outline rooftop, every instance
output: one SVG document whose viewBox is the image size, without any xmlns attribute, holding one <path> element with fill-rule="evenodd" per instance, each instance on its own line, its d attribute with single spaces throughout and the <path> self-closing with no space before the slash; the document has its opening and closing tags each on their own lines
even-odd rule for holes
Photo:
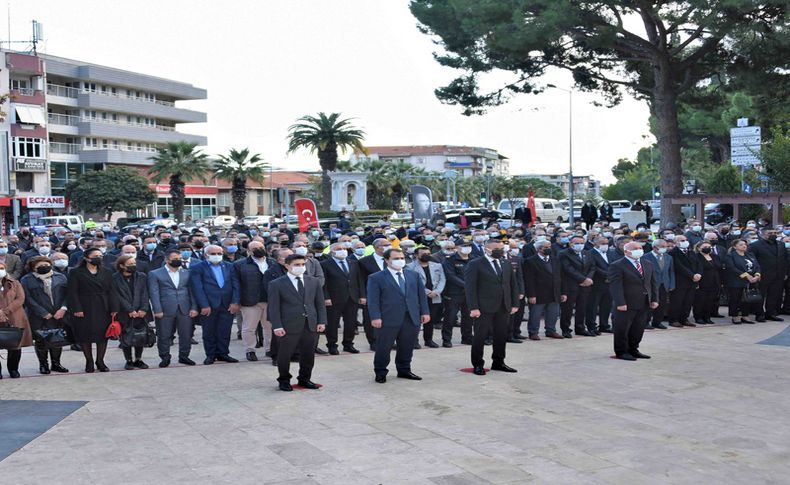
<svg viewBox="0 0 790 485">
<path fill-rule="evenodd" d="M 374 153 L 380 156 L 403 156 L 426 155 L 444 155 L 448 156 L 461 155 L 478 155 L 486 152 L 503 159 L 507 158 L 502 155 L 498 155 L 496 151 L 492 149 L 483 147 L 457 146 L 451 145 L 414 145 L 410 146 L 370 146 L 366 147 L 369 153 Z"/>
</svg>

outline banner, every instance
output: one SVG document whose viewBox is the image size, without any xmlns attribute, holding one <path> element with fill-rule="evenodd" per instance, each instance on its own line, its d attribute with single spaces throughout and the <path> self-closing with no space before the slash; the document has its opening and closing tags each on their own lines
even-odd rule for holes
<svg viewBox="0 0 790 485">
<path fill-rule="evenodd" d="M 433 213 L 432 200 L 432 192 L 428 187 L 420 185 L 413 185 L 410 189 L 412 196 L 412 201 L 414 221 L 416 222 L 425 219 L 430 220 Z"/>
<path fill-rule="evenodd" d="M 294 200 L 294 206 L 298 217 L 299 231 L 303 233 L 307 232 L 310 227 L 320 228 L 318 220 L 318 214 L 315 203 L 310 199 L 305 199 L 303 198 Z"/>
<path fill-rule="evenodd" d="M 537 217 L 536 212 L 534 196 L 534 193 L 531 189 L 528 193 L 528 197 L 527 206 L 530 211 L 531 216 L 531 220 L 528 226 L 531 227 L 533 226 L 535 222 Z"/>
</svg>

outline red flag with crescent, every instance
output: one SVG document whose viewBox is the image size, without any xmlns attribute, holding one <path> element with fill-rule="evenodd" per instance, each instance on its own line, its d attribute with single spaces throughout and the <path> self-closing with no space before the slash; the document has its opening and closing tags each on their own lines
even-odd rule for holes
<svg viewBox="0 0 790 485">
<path fill-rule="evenodd" d="M 528 196 L 527 206 L 530 211 L 531 216 L 531 220 L 529 224 L 529 228 L 533 226 L 536 220 L 536 212 L 534 196 L 534 192 L 529 189 Z"/>
<path fill-rule="evenodd" d="M 296 199 L 294 202 L 295 209 L 298 216 L 299 230 L 301 233 L 307 232 L 310 227 L 315 227 L 319 229 L 318 214 L 314 200 L 303 198 L 301 199 Z"/>
</svg>

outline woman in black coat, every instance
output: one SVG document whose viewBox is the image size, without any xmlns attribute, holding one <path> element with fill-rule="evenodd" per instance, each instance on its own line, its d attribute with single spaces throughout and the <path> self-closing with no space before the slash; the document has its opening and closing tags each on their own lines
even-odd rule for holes
<svg viewBox="0 0 790 485">
<path fill-rule="evenodd" d="M 750 304 L 743 301 L 743 293 L 749 286 L 756 287 L 760 279 L 760 266 L 756 258 L 747 252 L 748 244 L 744 239 L 734 241 L 724 260 L 725 266 L 725 284 L 727 288 L 729 299 L 729 315 L 732 319 L 733 324 L 747 323 L 751 324 L 755 323 L 746 318 L 749 314 L 756 313 L 758 304 Z"/>
<path fill-rule="evenodd" d="M 716 255 L 712 254 L 712 246 L 708 241 L 702 240 L 695 245 L 695 252 L 693 256 L 697 261 L 696 264 L 702 277 L 698 283 L 698 287 L 694 294 L 693 311 L 694 319 L 697 324 L 713 324 L 711 316 L 718 314 L 719 295 L 721 282 L 721 272 L 723 265 L 721 261 Z"/>
<path fill-rule="evenodd" d="M 112 272 L 102 267 L 102 252 L 97 248 L 90 248 L 84 251 L 82 262 L 70 272 L 68 278 L 67 305 L 72 316 L 71 321 L 75 341 L 79 343 L 83 351 L 86 361 L 86 373 L 93 373 L 97 367 L 102 372 L 108 372 L 109 368 L 104 363 L 107 346 L 106 332 L 111 322 L 111 311 L 113 307 L 112 280 Z M 96 343 L 96 351 L 95 369 L 92 347 L 92 343 Z"/>
<path fill-rule="evenodd" d="M 112 276 L 116 316 L 122 327 L 122 334 L 131 331 L 134 325 L 147 325 L 147 317 L 150 313 L 146 274 L 137 271 L 136 259 L 131 256 L 120 256 L 115 264 L 116 272 Z M 147 369 L 148 365 L 142 361 L 143 346 L 134 346 L 134 362 L 132 358 L 132 349 L 122 344 L 122 349 L 126 360 L 125 369 L 130 370 L 136 368 Z"/>
<path fill-rule="evenodd" d="M 25 309 L 35 341 L 35 351 L 39 361 L 41 374 L 49 374 L 53 371 L 63 373 L 69 371 L 61 365 L 62 348 L 53 348 L 47 349 L 46 343 L 36 338 L 36 330 L 58 329 L 64 327 L 67 308 L 66 304 L 67 284 L 67 278 L 53 269 L 52 263 L 47 257 L 39 256 L 28 259 L 27 264 L 28 273 L 20 281 L 25 293 Z M 51 368 L 47 358 L 51 356 Z"/>
</svg>

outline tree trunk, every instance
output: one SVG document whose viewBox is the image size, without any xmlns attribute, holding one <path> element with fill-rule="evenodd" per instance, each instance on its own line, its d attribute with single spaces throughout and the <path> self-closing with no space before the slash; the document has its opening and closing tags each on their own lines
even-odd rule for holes
<svg viewBox="0 0 790 485">
<path fill-rule="evenodd" d="M 232 186 L 232 197 L 234 208 L 234 213 L 236 218 L 241 219 L 244 217 L 246 197 L 246 180 L 241 178 L 234 178 Z"/>
<path fill-rule="evenodd" d="M 322 170 L 321 181 L 321 199 L 320 204 L 321 210 L 328 211 L 330 210 L 331 203 L 332 197 L 332 188 L 331 181 L 328 170 Z"/>
<path fill-rule="evenodd" d="M 332 198 L 332 191 L 331 180 L 329 176 L 329 172 L 334 172 L 337 166 L 337 162 L 338 156 L 336 143 L 330 141 L 324 149 L 318 152 L 320 166 L 322 170 L 321 187 L 321 197 L 320 206 L 322 210 L 329 211 L 331 206 Z M 345 194 L 341 203 L 345 203 Z"/>
<path fill-rule="evenodd" d="M 170 177 L 170 192 L 173 209 L 173 216 L 176 222 L 182 222 L 184 219 L 185 191 L 185 184 L 177 174 Z"/>
<path fill-rule="evenodd" d="M 673 196 L 682 194 L 682 175 L 680 141 L 677 107 L 677 94 L 674 88 L 668 61 L 654 68 L 655 84 L 653 91 L 652 110 L 657 122 L 657 142 L 661 158 L 660 163 L 661 211 L 661 227 L 665 226 L 671 222 L 678 222 L 680 218 L 680 210 L 678 205 L 671 205 L 669 198 Z"/>
</svg>

